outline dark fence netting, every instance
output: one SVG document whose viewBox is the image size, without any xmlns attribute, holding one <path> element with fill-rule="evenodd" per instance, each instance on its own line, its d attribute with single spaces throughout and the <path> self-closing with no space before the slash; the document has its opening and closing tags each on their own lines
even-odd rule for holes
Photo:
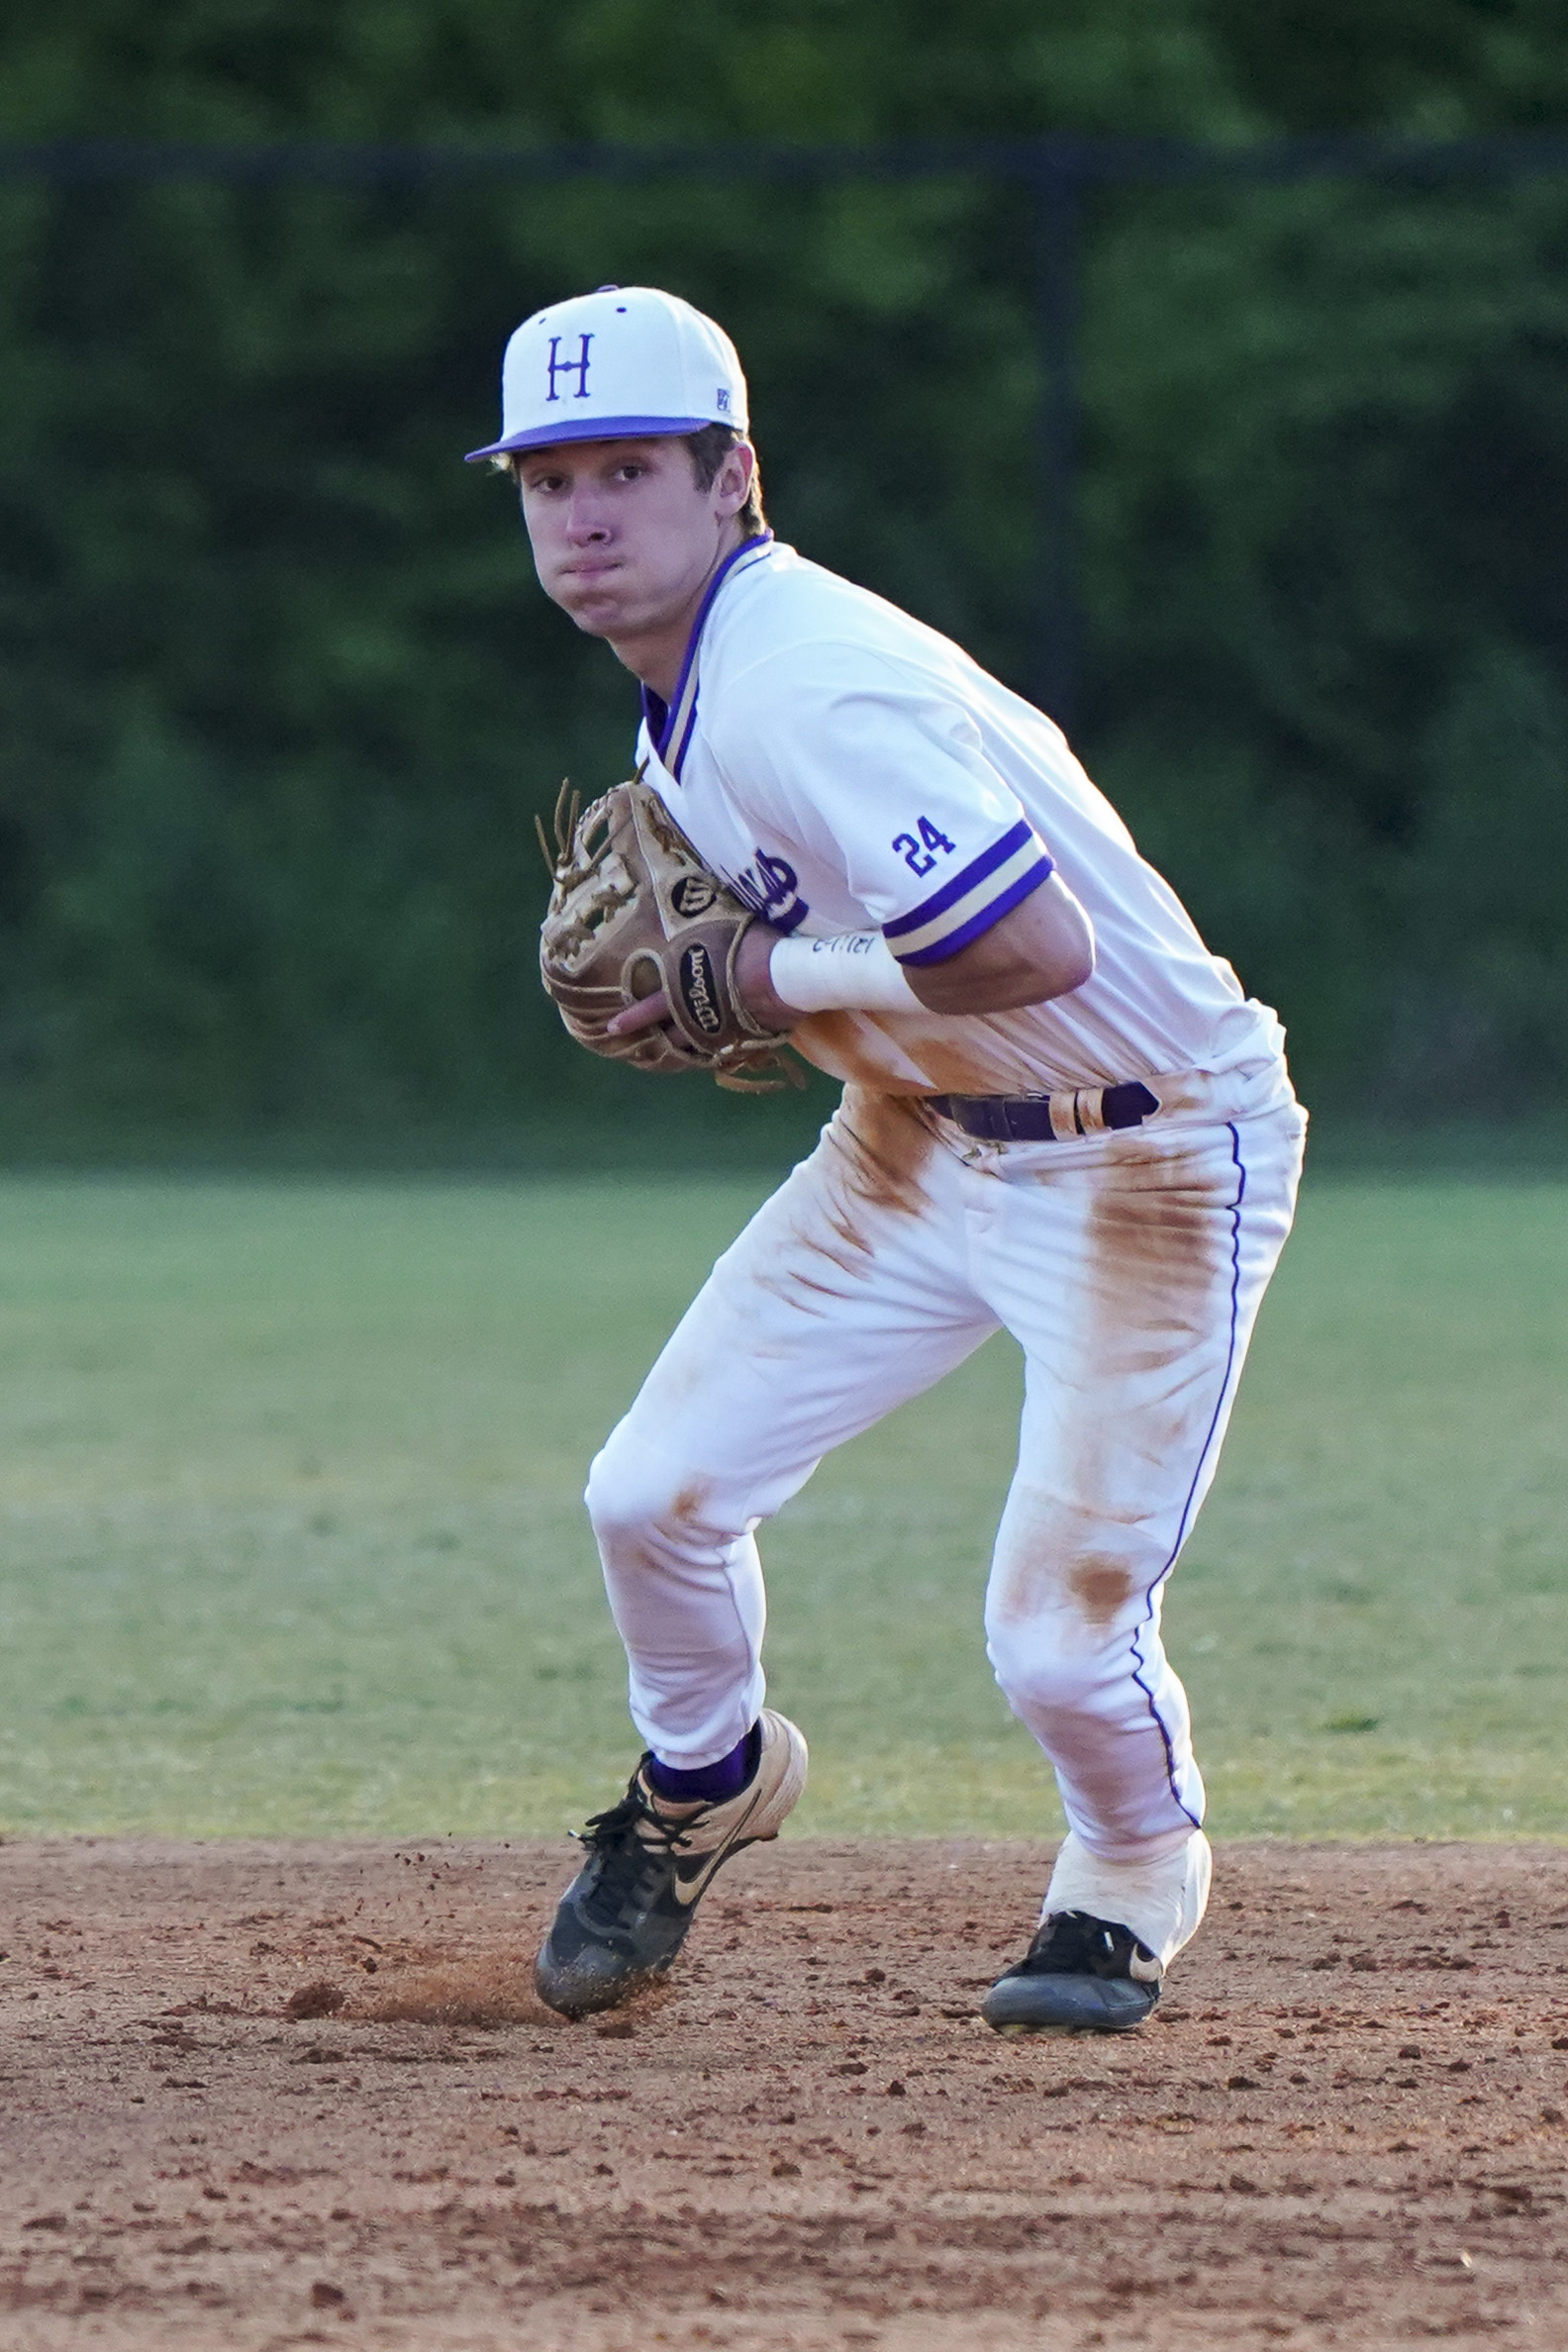
<svg viewBox="0 0 1568 2352">
<path fill-rule="evenodd" d="M 507 484 L 459 458 L 493 431 L 500 348 L 517 321 L 546 300 L 608 281 L 669 285 L 725 321 L 746 360 L 771 517 L 781 536 L 954 635 L 1011 682 L 1063 705 L 1088 762 L 1251 989 L 1281 1006 L 1309 1100 L 1410 1112 L 1453 1109 L 1479 1086 L 1568 1096 L 1568 176 L 1555 172 L 1099 180 L 1065 210 L 1020 170 L 848 156 L 811 173 L 705 167 L 315 174 L 17 170 L 0 185 L 0 1056 L 13 1102 L 62 1113 L 238 1123 L 623 1117 L 640 1127 L 692 1119 L 695 1096 L 601 1069 L 567 1046 L 533 975 L 542 877 L 533 825 L 565 774 L 590 792 L 625 772 L 637 701 L 631 680 L 540 598 Z M 703 1092 L 702 1126 L 757 1116 Z"/>
</svg>

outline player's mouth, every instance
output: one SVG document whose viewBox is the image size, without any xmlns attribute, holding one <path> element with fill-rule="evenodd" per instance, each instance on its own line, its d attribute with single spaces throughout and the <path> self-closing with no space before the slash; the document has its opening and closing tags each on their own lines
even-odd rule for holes
<svg viewBox="0 0 1568 2352">
<path fill-rule="evenodd" d="M 624 568 L 618 560 L 592 564 L 572 566 L 557 575 L 555 593 L 557 601 L 568 609 L 585 610 L 617 603 Z"/>
</svg>

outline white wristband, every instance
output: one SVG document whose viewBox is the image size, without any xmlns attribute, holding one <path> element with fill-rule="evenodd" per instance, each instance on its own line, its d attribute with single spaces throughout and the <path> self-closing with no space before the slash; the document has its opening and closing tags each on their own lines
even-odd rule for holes
<svg viewBox="0 0 1568 2352">
<path fill-rule="evenodd" d="M 774 944 L 769 961 L 769 976 L 773 989 L 785 1004 L 803 1013 L 844 1010 L 909 1012 L 926 1010 L 880 931 L 817 938 L 783 937 Z"/>
</svg>

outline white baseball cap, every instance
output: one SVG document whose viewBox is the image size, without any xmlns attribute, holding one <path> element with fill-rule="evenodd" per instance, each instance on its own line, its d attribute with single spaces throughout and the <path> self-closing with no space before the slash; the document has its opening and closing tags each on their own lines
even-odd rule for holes
<svg viewBox="0 0 1568 2352">
<path fill-rule="evenodd" d="M 467 462 L 571 441 L 685 435 L 717 422 L 746 433 L 747 391 L 736 351 L 724 330 L 681 298 L 651 288 L 607 286 L 542 310 L 522 324 L 507 343 L 502 372 L 502 433 L 497 441 L 468 453 Z"/>
</svg>

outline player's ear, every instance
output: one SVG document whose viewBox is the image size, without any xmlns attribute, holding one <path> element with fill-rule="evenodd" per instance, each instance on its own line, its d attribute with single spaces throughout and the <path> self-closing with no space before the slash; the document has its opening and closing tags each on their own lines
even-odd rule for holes
<svg viewBox="0 0 1568 2352">
<path fill-rule="evenodd" d="M 746 502 L 755 470 L 755 453 L 748 441 L 740 441 L 725 454 L 714 484 L 719 512 L 728 519 L 738 513 Z"/>
</svg>

